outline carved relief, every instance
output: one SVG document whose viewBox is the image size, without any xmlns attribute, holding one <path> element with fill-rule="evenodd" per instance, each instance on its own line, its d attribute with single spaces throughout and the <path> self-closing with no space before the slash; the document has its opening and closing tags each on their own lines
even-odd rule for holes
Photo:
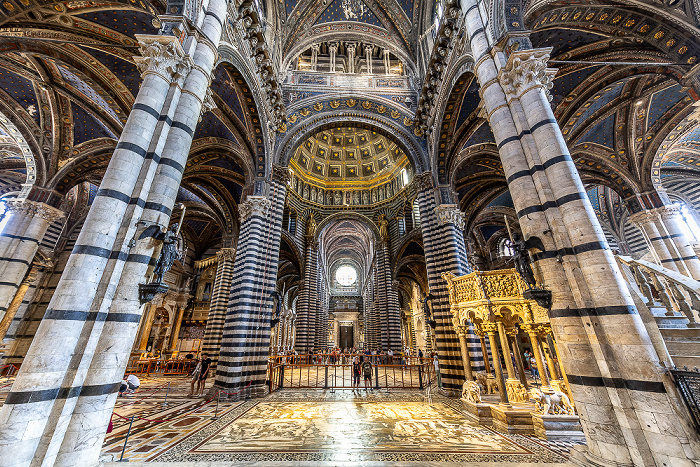
<svg viewBox="0 0 700 467">
<path fill-rule="evenodd" d="M 253 216 L 257 216 L 265 218 L 269 217 L 272 205 L 268 199 L 264 197 L 254 196 L 249 196 L 245 202 L 239 205 L 239 209 L 241 224 Z"/>
</svg>

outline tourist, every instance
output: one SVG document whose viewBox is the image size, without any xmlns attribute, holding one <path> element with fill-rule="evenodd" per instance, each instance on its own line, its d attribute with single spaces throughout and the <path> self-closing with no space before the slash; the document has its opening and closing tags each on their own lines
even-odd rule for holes
<svg viewBox="0 0 700 467">
<path fill-rule="evenodd" d="M 191 375 L 192 376 L 191 383 L 191 387 L 190 391 L 187 395 L 187 397 L 192 397 L 195 393 L 195 386 L 199 381 L 199 377 L 201 372 L 202 364 L 202 360 L 201 356 L 197 359 L 197 363 Z"/>
<path fill-rule="evenodd" d="M 361 372 L 361 368 L 359 359 L 357 356 L 353 358 L 352 365 L 352 387 L 354 392 L 356 388 L 359 390 L 360 378 Z"/>
<path fill-rule="evenodd" d="M 438 387 L 442 388 L 442 384 L 440 371 L 438 355 L 435 351 L 433 358 L 433 366 L 434 364 L 435 371 Z"/>
<path fill-rule="evenodd" d="M 530 359 L 532 356 L 532 354 L 529 349 L 526 349 L 523 355 L 524 355 L 524 360 L 525 364 L 529 367 L 527 368 L 530 369 Z"/>
<path fill-rule="evenodd" d="M 539 372 L 537 367 L 537 363 L 535 358 L 534 355 L 531 355 L 529 361 L 531 372 L 534 379 L 537 380 L 539 377 Z"/>
<path fill-rule="evenodd" d="M 389 349 L 387 353 L 387 363 L 391 365 L 394 364 L 393 357 L 394 357 L 393 350 Z"/>
<path fill-rule="evenodd" d="M 361 365 L 364 378 L 365 391 L 372 390 L 371 385 L 372 369 L 372 365 L 369 359 L 364 359 Z M 369 388 L 368 386 L 369 383 Z"/>
<path fill-rule="evenodd" d="M 206 385 L 206 379 L 208 375 L 212 362 L 207 353 L 202 353 L 201 368 L 199 377 L 197 385 L 197 391 L 196 395 L 202 395 Z"/>
<path fill-rule="evenodd" d="M 119 395 L 121 396 L 125 393 L 130 394 L 135 392 L 140 386 L 140 381 L 138 377 L 134 374 L 129 374 L 122 382 L 120 386 Z"/>
</svg>

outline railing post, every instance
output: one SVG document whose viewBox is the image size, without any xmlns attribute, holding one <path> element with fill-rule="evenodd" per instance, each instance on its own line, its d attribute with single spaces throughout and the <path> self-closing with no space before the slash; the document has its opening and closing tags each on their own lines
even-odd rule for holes
<svg viewBox="0 0 700 467">
<path fill-rule="evenodd" d="M 686 299 L 685 296 L 676 283 L 672 281 L 667 281 L 671 290 L 672 294 L 678 305 L 681 311 L 686 317 L 689 321 L 690 324 L 695 324 L 696 322 L 694 315 L 691 308 Z"/>
<path fill-rule="evenodd" d="M 422 364 L 419 363 L 418 367 L 419 385 L 419 389 L 424 389 L 423 383 Z"/>
<path fill-rule="evenodd" d="M 283 363 L 280 368 L 280 372 L 279 383 L 278 387 L 281 388 L 283 388 L 284 380 L 284 372 L 285 366 Z"/>
<path fill-rule="evenodd" d="M 378 371 L 379 367 L 378 364 L 375 364 L 375 389 L 377 389 L 377 391 L 380 387 L 379 384 L 378 375 Z"/>
<path fill-rule="evenodd" d="M 324 387 L 324 389 L 328 389 L 328 365 L 326 364 L 325 366 L 324 364 L 325 370 Z"/>
</svg>

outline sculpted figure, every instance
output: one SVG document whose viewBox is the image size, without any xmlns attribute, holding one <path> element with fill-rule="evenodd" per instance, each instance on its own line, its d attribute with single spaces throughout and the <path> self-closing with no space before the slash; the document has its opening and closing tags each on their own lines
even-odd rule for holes
<svg viewBox="0 0 700 467">
<path fill-rule="evenodd" d="M 385 240 L 389 238 L 388 225 L 388 223 L 386 219 L 386 217 L 383 213 L 379 215 L 378 223 L 379 225 L 379 231 L 381 238 Z"/>
<path fill-rule="evenodd" d="M 540 388 L 533 388 L 531 391 L 531 396 L 535 401 L 538 413 L 549 415 L 575 415 L 574 410 L 566 394 L 556 391 L 552 394 L 545 394 Z"/>
<path fill-rule="evenodd" d="M 175 222 L 168 231 L 165 232 L 162 238 L 163 244 L 160 255 L 153 270 L 154 278 L 153 282 L 162 283 L 163 275 L 170 270 L 174 262 L 183 258 L 177 250 L 177 234 L 179 224 Z"/>
<path fill-rule="evenodd" d="M 463 385 L 462 394 L 462 398 L 472 403 L 481 403 L 481 388 L 479 384 L 475 381 L 465 381 Z"/>
</svg>

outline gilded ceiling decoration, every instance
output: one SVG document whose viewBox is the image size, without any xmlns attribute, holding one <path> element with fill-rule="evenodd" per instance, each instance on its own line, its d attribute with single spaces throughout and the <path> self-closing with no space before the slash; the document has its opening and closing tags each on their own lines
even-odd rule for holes
<svg viewBox="0 0 700 467">
<path fill-rule="evenodd" d="M 410 165 L 407 156 L 396 144 L 385 136 L 374 131 L 352 127 L 339 127 L 318 132 L 306 139 L 296 150 L 290 162 L 290 166 L 300 179 L 308 183 L 324 188 L 335 187 L 370 188 L 397 176 Z"/>
</svg>

